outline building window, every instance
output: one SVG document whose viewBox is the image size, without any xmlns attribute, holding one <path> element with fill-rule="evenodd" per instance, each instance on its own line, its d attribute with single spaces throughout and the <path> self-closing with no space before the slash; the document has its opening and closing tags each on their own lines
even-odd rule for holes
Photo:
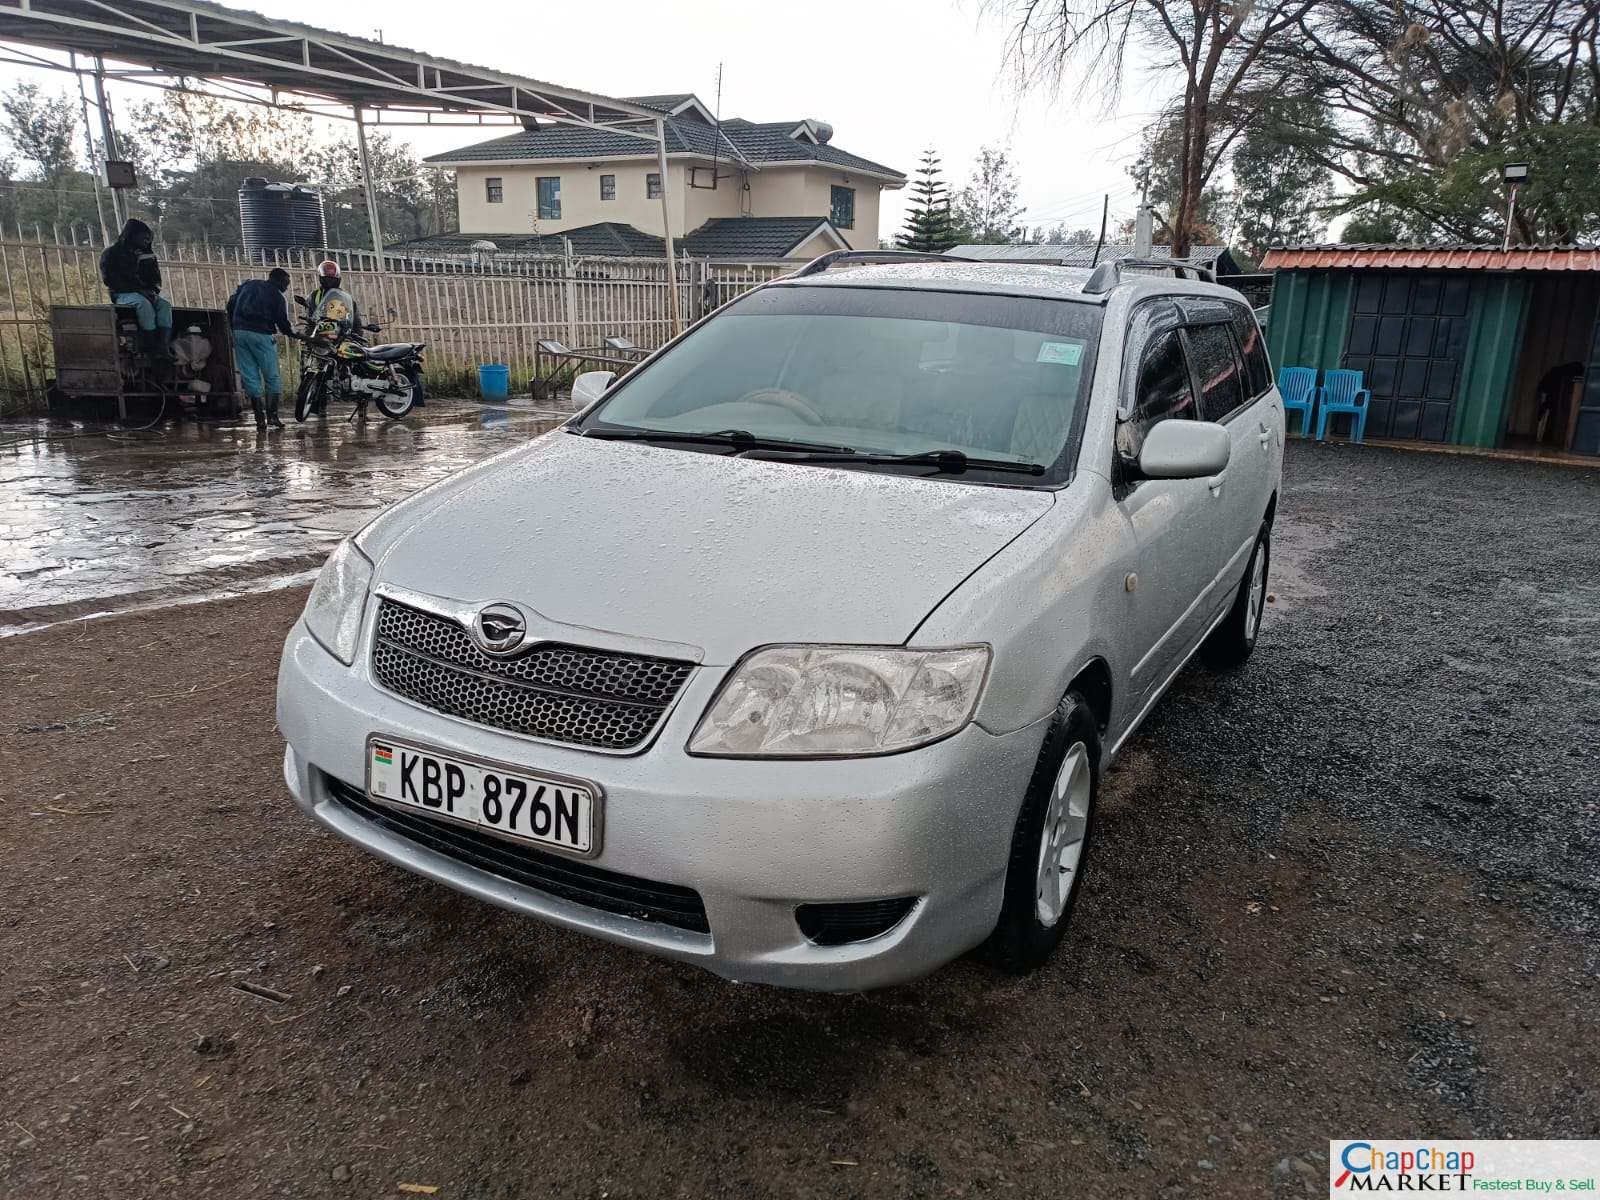
<svg viewBox="0 0 1600 1200">
<path fill-rule="evenodd" d="M 538 220 L 561 220 L 560 177 L 538 177 L 536 181 L 537 188 Z"/>
<path fill-rule="evenodd" d="M 836 185 L 831 188 L 830 219 L 835 226 L 842 229 L 854 228 L 855 189 Z"/>
<path fill-rule="evenodd" d="M 659 199 L 662 195 L 662 179 L 660 173 L 652 172 L 646 175 L 647 199 Z"/>
<path fill-rule="evenodd" d="M 616 199 L 616 176 L 612 174 L 601 174 L 600 179 L 600 200 L 605 201 L 611 201 Z"/>
<path fill-rule="evenodd" d="M 503 177 L 488 177 L 485 179 L 486 197 L 486 203 L 497 204 L 503 202 Z"/>
</svg>

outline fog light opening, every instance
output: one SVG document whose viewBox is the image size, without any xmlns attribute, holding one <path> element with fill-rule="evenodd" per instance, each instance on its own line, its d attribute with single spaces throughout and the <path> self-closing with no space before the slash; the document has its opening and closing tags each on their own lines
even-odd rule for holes
<svg viewBox="0 0 1600 1200">
<path fill-rule="evenodd" d="M 799 905 L 796 911 L 796 919 L 801 932 L 814 944 L 826 946 L 844 945 L 868 940 L 888 932 L 898 925 L 917 903 L 917 897 L 898 897 L 866 901 Z"/>
</svg>

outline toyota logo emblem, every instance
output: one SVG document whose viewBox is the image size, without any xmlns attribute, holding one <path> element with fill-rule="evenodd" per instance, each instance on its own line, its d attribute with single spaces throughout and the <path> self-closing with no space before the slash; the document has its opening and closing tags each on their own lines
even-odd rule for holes
<svg viewBox="0 0 1600 1200">
<path fill-rule="evenodd" d="M 527 621 L 519 609 L 509 603 L 496 603 L 487 606 L 478 613 L 471 624 L 475 642 L 487 653 L 496 656 L 507 656 L 517 651 L 523 643 L 527 628 Z"/>
</svg>

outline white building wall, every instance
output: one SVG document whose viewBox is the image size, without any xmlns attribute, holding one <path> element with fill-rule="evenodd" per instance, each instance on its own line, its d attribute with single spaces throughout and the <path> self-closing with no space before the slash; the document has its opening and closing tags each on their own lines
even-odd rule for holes
<svg viewBox="0 0 1600 1200">
<path fill-rule="evenodd" d="M 657 170 L 654 158 L 587 162 L 480 164 L 456 168 L 460 230 L 465 234 L 551 234 L 600 222 L 619 222 L 658 236 L 661 231 L 661 201 L 647 197 L 646 175 Z M 831 169 L 814 167 L 770 168 L 747 173 L 727 168 L 715 189 L 688 187 L 689 167 L 685 162 L 669 160 L 666 185 L 674 237 L 681 237 L 713 217 L 732 217 L 747 211 L 752 216 L 815 216 L 823 220 L 831 214 L 831 187 L 836 184 L 855 188 L 855 224 L 841 231 L 852 249 L 877 248 L 881 181 Z M 537 179 L 546 176 L 561 179 L 561 219 L 537 220 Z M 600 176 L 616 175 L 616 199 L 601 201 Z M 490 178 L 501 178 L 503 201 L 488 203 L 485 182 Z M 702 181 L 710 178 L 709 162 L 698 172 Z M 747 178 L 750 188 L 746 205 L 741 192 Z"/>
</svg>

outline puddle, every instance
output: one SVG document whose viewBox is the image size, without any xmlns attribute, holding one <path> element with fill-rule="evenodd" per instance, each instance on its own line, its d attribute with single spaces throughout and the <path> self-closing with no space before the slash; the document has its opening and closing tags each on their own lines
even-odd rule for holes
<svg viewBox="0 0 1600 1200">
<path fill-rule="evenodd" d="M 216 425 L 172 424 L 144 433 L 33 419 L 0 422 L 0 636 L 126 610 L 292 585 L 302 577 L 306 558 L 324 555 L 340 538 L 364 525 L 377 510 L 459 469 L 546 431 L 568 415 L 545 406 L 436 400 L 399 423 L 375 415 L 358 425 L 339 415 L 261 435 L 249 421 Z"/>
</svg>

